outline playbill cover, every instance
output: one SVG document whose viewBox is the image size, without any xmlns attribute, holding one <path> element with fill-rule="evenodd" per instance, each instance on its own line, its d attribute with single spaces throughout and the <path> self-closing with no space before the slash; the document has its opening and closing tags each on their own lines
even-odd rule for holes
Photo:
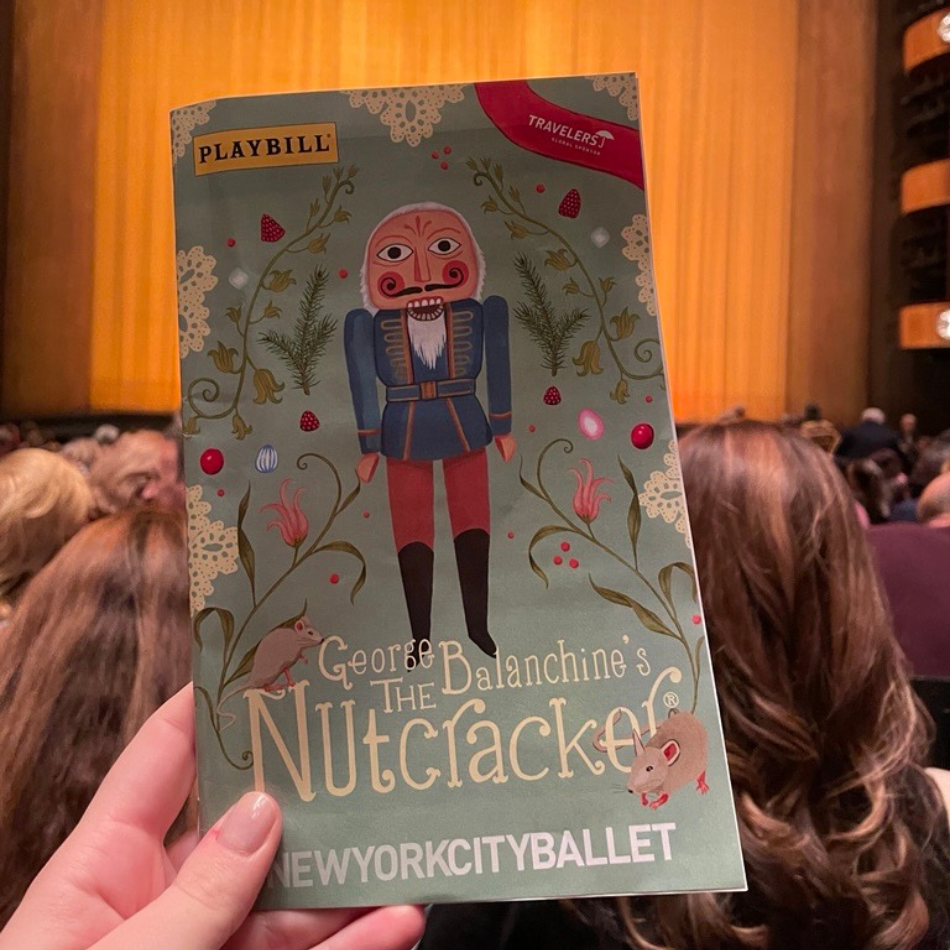
<svg viewBox="0 0 950 950">
<path fill-rule="evenodd" d="M 744 877 L 674 435 L 655 295 L 635 77 L 603 76 L 230 98 L 188 106 L 171 114 L 201 819 L 207 827 L 247 790 L 267 789 L 284 808 L 284 839 L 260 901 L 267 908 L 744 889 Z"/>
</svg>

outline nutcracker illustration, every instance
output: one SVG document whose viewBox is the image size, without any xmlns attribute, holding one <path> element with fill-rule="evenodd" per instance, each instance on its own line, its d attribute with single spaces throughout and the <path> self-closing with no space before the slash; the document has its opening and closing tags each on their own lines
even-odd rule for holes
<svg viewBox="0 0 950 950">
<path fill-rule="evenodd" d="M 471 640 L 489 656 L 496 656 L 497 648 L 488 628 L 490 516 L 487 446 L 493 442 L 506 463 L 514 456 L 507 302 L 498 295 L 480 300 L 485 268 L 484 257 L 467 222 L 455 209 L 428 202 L 400 207 L 381 220 L 368 239 L 361 276 L 364 308 L 351 311 L 345 321 L 345 352 L 362 456 L 356 468 L 361 481 L 371 481 L 381 455 L 385 458 L 392 526 L 413 641 L 411 666 L 418 662 L 423 645 L 430 643 L 435 541 L 434 518 L 435 463 L 441 462 L 467 632 Z M 488 414 L 477 396 L 477 383 L 484 365 Z M 380 413 L 379 384 L 386 404 Z"/>
</svg>

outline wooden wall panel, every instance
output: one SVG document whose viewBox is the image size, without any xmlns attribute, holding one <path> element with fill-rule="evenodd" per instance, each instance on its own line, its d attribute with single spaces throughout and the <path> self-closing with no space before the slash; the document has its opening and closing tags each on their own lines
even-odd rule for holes
<svg viewBox="0 0 950 950">
<path fill-rule="evenodd" d="M 818 401 L 828 417 L 845 423 L 854 420 L 867 399 L 867 337 L 869 298 L 873 141 L 875 41 L 876 30 L 874 5 L 866 0 L 799 0 L 799 27 L 793 204 L 791 235 L 787 400 L 788 410 L 799 412 L 807 401 Z"/>
<path fill-rule="evenodd" d="M 0 405 L 6 414 L 13 415 L 85 410 L 89 405 L 91 313 L 93 288 L 95 141 L 102 0 L 15 0 L 10 154 L 9 158 L 10 190 L 6 220 L 7 242 Z"/>
<path fill-rule="evenodd" d="M 9 188 L 9 166 L 10 124 L 12 100 L 13 42 L 13 21 L 14 7 L 12 3 L 0 3 L 0 375 L 2 375 L 3 357 L 3 328 L 5 309 L 4 303 L 5 283 L 7 230 L 5 226 Z"/>
</svg>

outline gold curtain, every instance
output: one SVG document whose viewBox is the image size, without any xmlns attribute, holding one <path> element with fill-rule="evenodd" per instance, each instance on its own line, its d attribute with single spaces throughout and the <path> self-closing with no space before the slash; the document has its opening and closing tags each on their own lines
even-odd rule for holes
<svg viewBox="0 0 950 950">
<path fill-rule="evenodd" d="M 789 295 L 789 252 L 797 42 L 796 0 L 600 0 L 481 0 L 477 3 L 395 0 L 104 0 L 97 155 L 91 404 L 96 409 L 171 409 L 178 399 L 175 284 L 167 114 L 172 107 L 219 96 L 314 89 L 635 70 L 640 75 L 659 298 L 677 418 L 706 419 L 730 404 L 743 403 L 752 414 L 774 416 L 785 409 Z"/>
</svg>

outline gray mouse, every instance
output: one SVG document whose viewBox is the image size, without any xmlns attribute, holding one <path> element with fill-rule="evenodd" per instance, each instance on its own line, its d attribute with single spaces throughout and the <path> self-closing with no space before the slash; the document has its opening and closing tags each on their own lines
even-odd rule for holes
<svg viewBox="0 0 950 950">
<path fill-rule="evenodd" d="M 302 616 L 292 627 L 279 627 L 272 630 L 262 638 L 255 652 L 252 668 L 246 682 L 225 694 L 218 705 L 219 714 L 229 717 L 222 729 L 227 728 L 236 720 L 236 716 L 221 712 L 221 706 L 231 698 L 250 689 L 262 689 L 267 692 L 275 692 L 295 685 L 289 669 L 298 661 L 308 662 L 303 652 L 319 645 L 325 639 L 312 625 L 306 616 Z M 285 682 L 278 683 L 282 676 Z"/>
<path fill-rule="evenodd" d="M 665 722 L 659 726 L 645 746 L 639 733 L 633 730 L 635 757 L 630 769 L 626 788 L 629 793 L 638 794 L 642 805 L 655 809 L 663 805 L 675 791 L 695 780 L 698 793 L 705 795 L 709 790 L 705 776 L 708 758 L 708 738 L 705 728 L 699 719 L 691 713 L 680 713 L 674 710 Z M 602 753 L 608 751 L 600 740 L 603 733 L 599 733 L 593 743 Z M 657 796 L 651 802 L 649 795 Z M 619 712 L 614 721 L 619 720 Z"/>
</svg>

